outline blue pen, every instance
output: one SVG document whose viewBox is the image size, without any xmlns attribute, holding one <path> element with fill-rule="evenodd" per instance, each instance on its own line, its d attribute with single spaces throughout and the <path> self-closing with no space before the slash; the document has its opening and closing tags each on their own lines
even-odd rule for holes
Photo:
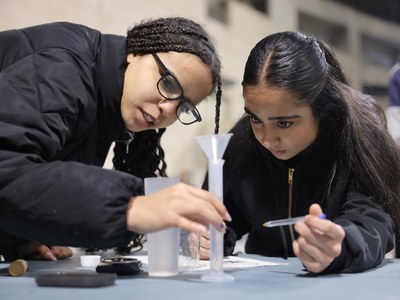
<svg viewBox="0 0 400 300">
<path fill-rule="evenodd" d="M 273 227 L 280 226 L 291 225 L 304 220 L 305 216 L 301 216 L 301 217 L 290 218 L 284 219 L 275 220 L 273 221 L 269 221 L 264 223 L 263 226 L 268 227 Z M 322 219 L 326 219 L 326 215 L 322 213 L 318 216 Z"/>
</svg>

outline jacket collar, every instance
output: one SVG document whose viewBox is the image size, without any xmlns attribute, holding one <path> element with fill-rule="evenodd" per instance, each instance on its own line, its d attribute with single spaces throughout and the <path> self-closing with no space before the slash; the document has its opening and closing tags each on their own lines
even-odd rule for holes
<svg viewBox="0 0 400 300">
<path fill-rule="evenodd" d="M 102 35 L 101 41 L 98 54 L 98 59 L 96 64 L 97 82 L 98 104 L 97 115 L 98 113 L 98 136 L 99 140 L 112 142 L 117 140 L 122 141 L 130 140 L 131 136 L 128 132 L 123 121 L 120 109 L 124 75 L 126 63 L 126 51 L 125 46 L 126 40 L 124 36 L 108 35 Z"/>
</svg>

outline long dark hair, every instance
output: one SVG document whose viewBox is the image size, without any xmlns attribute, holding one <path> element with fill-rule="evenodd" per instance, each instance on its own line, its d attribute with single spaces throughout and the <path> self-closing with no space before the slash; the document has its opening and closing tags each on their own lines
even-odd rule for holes
<svg viewBox="0 0 400 300">
<path fill-rule="evenodd" d="M 339 154 L 338 163 L 349 171 L 347 176 L 365 193 L 374 197 L 392 217 L 396 225 L 397 251 L 400 244 L 400 197 L 399 193 L 400 173 L 400 157 L 398 148 L 389 134 L 381 117 L 375 100 L 370 96 L 351 88 L 338 61 L 333 52 L 325 43 L 309 36 L 293 32 L 280 32 L 269 36 L 260 41 L 252 50 L 246 64 L 242 85 L 245 90 L 247 86 L 255 86 L 259 84 L 265 84 L 288 90 L 298 96 L 300 104 L 310 105 L 314 115 L 319 121 L 319 135 Z"/>
<path fill-rule="evenodd" d="M 189 53 L 197 56 L 209 67 L 212 77 L 213 90 L 216 90 L 216 97 L 215 134 L 219 132 L 221 96 L 221 63 L 211 38 L 201 25 L 191 20 L 177 17 L 178 18 L 161 18 L 153 20 L 144 21 L 127 31 L 126 46 L 126 50 L 127 54 L 149 54 L 159 52 L 166 52 L 171 51 Z M 116 142 L 114 149 L 114 154 L 113 163 L 116 170 L 124 171 L 141 178 L 159 176 L 166 176 L 166 164 L 164 158 L 164 152 L 160 143 L 161 137 L 165 131 L 165 127 L 157 130 L 148 130 L 134 133 L 133 141 L 128 148 L 125 142 Z"/>
</svg>

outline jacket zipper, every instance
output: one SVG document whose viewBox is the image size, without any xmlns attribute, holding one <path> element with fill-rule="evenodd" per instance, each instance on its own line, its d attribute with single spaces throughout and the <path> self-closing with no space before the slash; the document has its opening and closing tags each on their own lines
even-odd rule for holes
<svg viewBox="0 0 400 300">
<path fill-rule="evenodd" d="M 129 152 L 129 148 L 130 144 L 134 139 L 134 132 L 132 132 L 128 130 L 126 130 L 129 136 L 129 139 L 125 141 L 124 141 L 126 148 L 126 154 L 130 153 Z"/>
<path fill-rule="evenodd" d="M 288 203 L 288 217 L 291 218 L 292 216 L 292 198 L 293 182 L 294 170 L 293 168 L 289 168 L 288 171 L 288 182 L 289 186 Z M 294 234 L 293 225 L 290 225 L 289 227 L 290 235 L 293 243 L 294 239 Z"/>
</svg>

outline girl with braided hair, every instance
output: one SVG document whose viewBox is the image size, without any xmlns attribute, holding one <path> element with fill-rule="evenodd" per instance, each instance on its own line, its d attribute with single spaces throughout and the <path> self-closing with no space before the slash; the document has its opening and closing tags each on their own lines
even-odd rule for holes
<svg viewBox="0 0 400 300">
<path fill-rule="evenodd" d="M 214 47 L 207 33 L 197 24 L 190 20 L 182 18 L 175 18 L 163 19 L 164 18 L 151 21 L 143 22 L 129 30 L 126 38 L 127 51 L 133 59 L 137 56 L 160 52 L 171 52 L 169 51 L 188 53 L 192 54 L 198 57 L 208 66 L 212 76 L 212 90 L 217 89 L 216 94 L 216 102 L 215 133 L 219 132 L 219 112 L 221 101 L 221 90 L 220 63 Z M 167 176 L 163 150 L 160 144 L 161 136 L 165 132 L 165 128 L 145 130 L 139 131 L 132 128 L 135 133 L 131 148 L 130 141 L 116 142 L 114 149 L 114 155 L 113 162 L 115 169 L 127 172 L 141 178 L 157 176 Z M 121 253 L 129 253 L 131 248 L 142 247 L 141 241 L 142 235 L 136 235 L 133 241 L 125 247 L 118 247 L 117 251 Z M 194 109 L 194 113 L 200 117 L 199 113 Z M 158 88 L 163 88 L 161 81 Z M 178 86 L 178 94 L 180 90 Z"/>
<path fill-rule="evenodd" d="M 7 260 L 22 257 L 45 259 L 65 258 L 73 254 L 67 246 L 91 248 L 123 248 L 142 234 L 173 226 L 196 232 L 205 231 L 210 222 L 224 231 L 224 220 L 231 219 L 225 208 L 210 192 L 181 183 L 148 196 L 143 196 L 143 177 L 166 176 L 166 167 L 160 139 L 166 128 L 177 120 L 186 125 L 201 121 L 201 115 L 195 106 L 216 90 L 216 132 L 218 132 L 221 91 L 220 61 L 210 37 L 199 24 L 185 18 L 161 18 L 140 23 L 128 31 L 127 37 L 105 34 L 85 26 L 63 22 L 39 25 L 0 33 L 0 252 Z M 115 142 L 114 170 L 102 169 L 109 147 Z"/>
<path fill-rule="evenodd" d="M 297 256 L 309 272 L 319 274 L 343 272 L 358 272 L 378 266 L 400 238 L 400 196 L 399 192 L 400 172 L 400 159 L 398 149 L 388 133 L 375 102 L 371 97 L 351 88 L 335 55 L 325 43 L 296 32 L 279 32 L 266 37 L 257 43 L 250 53 L 245 68 L 242 82 L 245 114 L 232 129 L 233 136 L 225 152 L 224 177 L 224 202 L 234 220 L 227 224 L 225 250 L 228 255 L 232 253 L 236 240 L 248 233 L 245 249 L 247 253 L 284 257 Z M 275 227 L 263 226 L 267 221 L 304 216 L 305 220 L 292 225 Z M 209 254 L 208 244 L 202 240 L 201 254 L 205 259 Z"/>
</svg>

